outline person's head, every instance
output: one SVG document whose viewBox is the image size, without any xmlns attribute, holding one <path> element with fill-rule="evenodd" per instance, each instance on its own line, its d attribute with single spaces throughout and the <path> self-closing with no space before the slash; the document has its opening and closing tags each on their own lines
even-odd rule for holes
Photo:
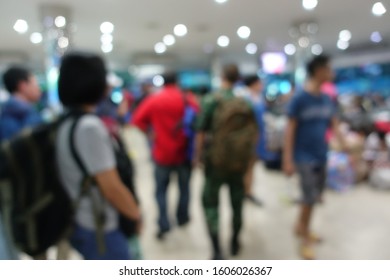
<svg viewBox="0 0 390 280">
<path fill-rule="evenodd" d="M 240 78 L 240 74 L 238 66 L 234 64 L 228 64 L 223 67 L 222 74 L 222 81 L 225 86 L 230 87 L 234 86 L 234 84 L 238 82 Z"/>
<path fill-rule="evenodd" d="M 258 76 L 259 75 L 252 75 L 244 78 L 244 83 L 251 91 L 255 93 L 260 94 L 263 88 L 261 80 Z"/>
<path fill-rule="evenodd" d="M 3 81 L 7 91 L 12 95 L 18 95 L 27 101 L 33 103 L 37 102 L 41 97 L 41 93 L 39 85 L 37 80 L 35 76 L 28 70 L 23 67 L 19 66 L 12 66 L 4 73 L 3 77 Z"/>
<path fill-rule="evenodd" d="M 168 72 L 163 75 L 164 82 L 164 86 L 172 86 L 177 85 L 178 81 L 178 78 L 176 73 L 172 72 Z"/>
<path fill-rule="evenodd" d="M 315 80 L 319 83 L 322 84 L 326 82 L 329 82 L 333 80 L 334 76 L 330 63 L 330 57 L 329 57 L 325 55 L 321 55 L 319 56 L 315 56 L 307 65 L 307 71 L 309 78 Z"/>
<path fill-rule="evenodd" d="M 83 52 L 73 52 L 65 55 L 62 60 L 58 83 L 58 87 L 59 97 L 64 106 L 71 108 L 76 108 L 84 106 L 97 105 L 106 95 L 108 89 L 107 80 L 107 71 L 103 59 L 96 54 Z"/>
</svg>

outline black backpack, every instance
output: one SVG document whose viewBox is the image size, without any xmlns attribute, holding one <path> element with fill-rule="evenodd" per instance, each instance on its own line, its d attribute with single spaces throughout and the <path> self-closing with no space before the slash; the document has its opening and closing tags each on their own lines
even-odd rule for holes
<svg viewBox="0 0 390 280">
<path fill-rule="evenodd" d="M 120 135 L 111 135 L 111 139 L 115 155 L 116 167 L 122 182 L 134 197 L 137 203 L 139 204 L 135 188 L 134 179 L 134 169 L 132 161 L 128 155 L 126 147 Z M 119 213 L 119 228 L 126 237 L 131 237 L 137 234 L 137 226 L 136 222 L 129 219 Z M 71 138 L 71 153 L 76 162 L 84 177 L 83 182 L 89 182 L 90 186 L 96 184 L 93 177 L 89 175 L 87 169 L 75 149 L 74 138 Z M 94 214 L 98 219 L 96 223 L 98 235 L 102 234 L 102 229 L 104 226 L 105 219 L 104 214 L 101 208 L 102 203 L 96 202 L 91 196 L 92 202 L 95 206 Z M 101 252 L 104 252 L 104 241 L 102 236 L 98 236 L 98 245 Z M 71 131 L 75 131 L 78 122 L 74 122 Z"/>
<path fill-rule="evenodd" d="M 114 144 L 114 148 L 116 159 L 118 172 L 122 181 L 135 198 L 138 205 L 139 202 L 136 191 L 134 181 L 134 169 L 132 161 L 128 155 L 126 147 L 123 141 L 119 136 L 112 140 L 116 142 Z M 119 217 L 119 226 L 121 230 L 127 237 L 131 237 L 137 234 L 137 224 L 133 221 L 127 218 L 120 214 Z"/>
<path fill-rule="evenodd" d="M 49 248 L 68 236 L 72 228 L 75 210 L 75 204 L 68 195 L 60 179 L 56 155 L 56 137 L 58 129 L 64 120 L 73 117 L 73 114 L 68 114 L 49 124 L 44 124 L 33 129 L 27 129 L 12 139 L 1 144 L 0 151 L 0 209 L 4 223 L 7 236 L 12 240 L 19 250 L 33 257 L 42 254 Z"/>
<path fill-rule="evenodd" d="M 74 217 L 79 203 L 82 197 L 89 194 L 94 181 L 87 173 L 75 148 L 74 141 L 74 135 L 78 122 L 85 113 L 73 111 L 61 117 L 52 123 L 39 126 L 33 129 L 26 130 L 14 138 L 1 144 L 0 151 L 0 208 L 7 235 L 20 251 L 34 257 L 45 253 L 51 246 L 55 245 L 60 241 L 69 237 L 72 231 L 74 223 Z M 56 140 L 57 132 L 61 124 L 71 117 L 73 122 L 69 137 L 69 143 L 73 157 L 84 174 L 84 178 L 80 184 L 80 194 L 76 202 L 71 199 L 65 189 L 60 179 L 56 154 Z M 122 140 L 117 138 L 117 143 L 114 147 L 118 171 L 123 182 L 135 197 L 135 192 L 133 178 L 133 168 L 132 163 L 126 152 Z M 92 197 L 99 249 L 103 254 L 105 247 L 103 236 L 104 218 L 100 203 L 95 201 Z M 128 238 L 136 234 L 136 223 L 120 215 L 119 225 L 122 231 Z"/>
</svg>

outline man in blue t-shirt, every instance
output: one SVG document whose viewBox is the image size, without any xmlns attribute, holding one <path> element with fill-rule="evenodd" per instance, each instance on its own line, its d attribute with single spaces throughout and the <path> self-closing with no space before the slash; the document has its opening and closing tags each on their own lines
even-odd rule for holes
<svg viewBox="0 0 390 280">
<path fill-rule="evenodd" d="M 31 127 L 41 123 L 42 119 L 40 115 L 34 107 L 34 104 L 38 102 L 41 97 L 41 93 L 39 85 L 35 76 L 26 69 L 19 66 L 13 66 L 4 73 L 3 78 L 4 85 L 11 96 L 1 107 L 0 118 L 0 141 L 2 141 L 13 137 L 23 129 L 27 127 Z"/>
<path fill-rule="evenodd" d="M 285 147 L 283 157 L 283 168 L 286 175 L 290 176 L 294 174 L 295 170 L 299 173 L 303 195 L 300 215 L 296 227 L 296 233 L 302 240 L 301 254 L 304 259 L 315 259 L 312 245 L 320 239 L 310 232 L 310 225 L 313 209 L 315 204 L 321 201 L 321 197 L 325 187 L 326 181 L 326 170 L 328 147 L 326 132 L 332 127 L 342 146 L 344 143 L 338 128 L 338 122 L 336 116 L 336 110 L 334 104 L 329 97 L 321 92 L 321 87 L 324 83 L 333 80 L 333 74 L 330 64 L 330 59 L 326 56 L 317 56 L 310 61 L 307 66 L 308 79 L 304 89 L 293 97 L 288 109 L 288 114 L 289 120 L 286 135 Z"/>
<path fill-rule="evenodd" d="M 32 105 L 37 102 L 38 102 L 41 96 L 41 92 L 36 78 L 27 70 L 19 66 L 15 66 L 10 68 L 4 73 L 3 78 L 4 85 L 11 96 L 1 107 L 0 112 L 0 142 L 11 138 L 25 128 L 34 126 L 42 122 L 42 120 L 39 114 Z M 9 240 L 7 233 L 4 229 L 4 224 L 2 223 L 1 212 L 0 215 L 0 259 L 13 259 L 17 258 L 16 252 Z"/>
</svg>

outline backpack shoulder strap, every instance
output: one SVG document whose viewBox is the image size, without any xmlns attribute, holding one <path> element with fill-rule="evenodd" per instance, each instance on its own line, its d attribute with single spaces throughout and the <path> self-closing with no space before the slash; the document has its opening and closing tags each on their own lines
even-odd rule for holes
<svg viewBox="0 0 390 280">
<path fill-rule="evenodd" d="M 94 179 L 89 173 L 80 156 L 77 151 L 75 141 L 75 135 L 77 127 L 80 121 L 83 116 L 88 114 L 78 113 L 73 116 L 74 119 L 72 124 L 69 135 L 69 143 L 72 156 L 78 166 L 80 170 L 83 174 L 83 178 L 80 184 L 80 195 L 76 204 L 76 208 L 77 208 L 82 196 L 89 194 L 90 198 L 92 202 L 92 209 L 95 221 L 96 231 L 96 235 L 99 252 L 103 254 L 105 251 L 104 227 L 105 219 L 104 214 L 101 208 L 101 203 L 98 203 L 94 198 L 91 193 L 91 188 L 94 183 Z"/>
<path fill-rule="evenodd" d="M 80 156 L 77 151 L 76 149 L 75 140 L 75 134 L 77 127 L 77 126 L 83 115 L 80 114 L 73 117 L 74 119 L 70 129 L 69 138 L 69 143 L 72 156 L 79 168 L 82 172 L 84 177 L 90 177 L 87 170 L 86 166 L 83 163 Z"/>
</svg>

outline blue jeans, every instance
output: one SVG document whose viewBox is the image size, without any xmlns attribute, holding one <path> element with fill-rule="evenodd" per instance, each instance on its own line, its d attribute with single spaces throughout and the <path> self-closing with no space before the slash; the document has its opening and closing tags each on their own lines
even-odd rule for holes
<svg viewBox="0 0 390 280">
<path fill-rule="evenodd" d="M 109 232 L 105 233 L 105 251 L 102 255 L 99 251 L 95 231 L 88 230 L 82 227 L 76 225 L 73 233 L 70 239 L 72 246 L 83 256 L 85 260 L 130 260 L 131 256 L 129 248 L 128 241 L 125 236 L 120 230 L 116 230 Z"/>
<path fill-rule="evenodd" d="M 185 164 L 177 166 L 164 166 L 156 164 L 155 168 L 156 192 L 156 198 L 158 203 L 159 211 L 159 217 L 158 222 L 160 231 L 165 232 L 170 230 L 170 225 L 168 216 L 167 211 L 167 198 L 166 196 L 171 174 L 174 172 L 176 172 L 178 176 L 178 181 L 180 194 L 179 199 L 177 210 L 177 220 L 179 224 L 183 224 L 189 221 L 189 202 L 190 194 L 189 185 L 191 174 L 191 167 L 189 164 Z"/>
</svg>

